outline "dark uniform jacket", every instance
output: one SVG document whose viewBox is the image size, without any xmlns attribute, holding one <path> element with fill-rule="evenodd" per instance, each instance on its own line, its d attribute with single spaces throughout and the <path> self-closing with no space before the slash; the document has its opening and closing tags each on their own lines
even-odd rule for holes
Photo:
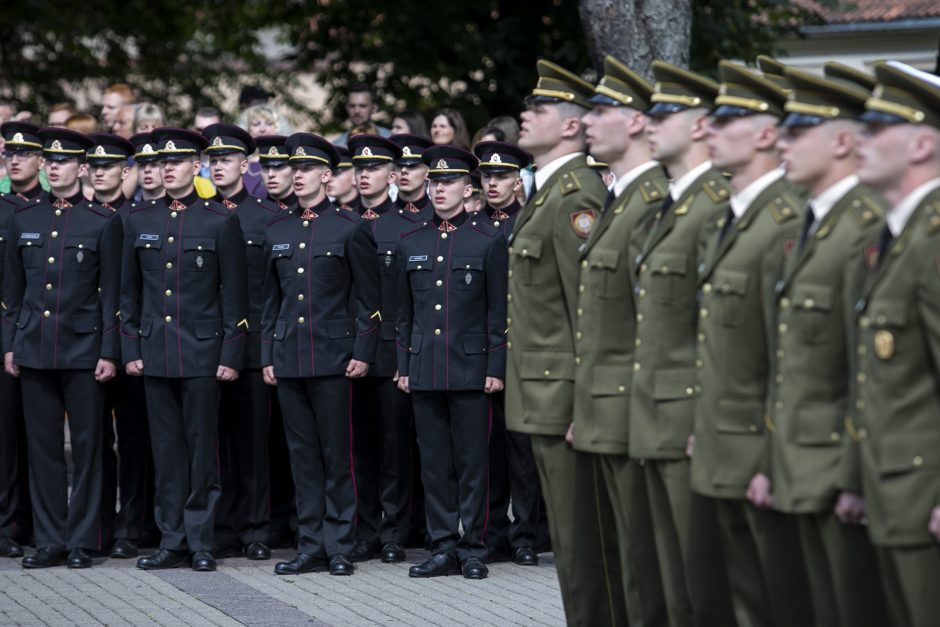
<svg viewBox="0 0 940 627">
<path fill-rule="evenodd" d="M 432 218 L 433 210 L 429 197 L 425 192 L 416 202 L 409 202 L 400 197 L 396 198 L 395 205 L 397 209 L 402 209 L 405 213 L 414 214 L 421 214 L 421 219 L 428 220 Z"/>
<path fill-rule="evenodd" d="M 380 283 L 381 301 L 380 307 L 381 319 L 381 333 L 374 364 L 369 371 L 369 376 L 392 377 L 397 370 L 396 337 L 396 322 L 399 284 L 398 277 L 399 265 L 397 257 L 397 250 L 402 234 L 412 231 L 423 222 L 423 212 L 408 212 L 403 208 L 396 208 L 389 198 L 383 203 L 372 209 L 372 214 L 378 216 L 368 221 L 376 247 Z"/>
<path fill-rule="evenodd" d="M 120 356 L 120 339 L 117 331 L 121 268 L 120 263 L 122 224 L 115 214 L 87 200 L 79 193 L 72 198 L 62 199 L 43 194 L 17 208 L 10 225 L 4 274 L 3 349 L 14 352 L 14 361 L 21 366 L 39 369 L 94 369 L 99 359 L 119 360 Z"/>
<path fill-rule="evenodd" d="M 276 199 L 268 195 L 268 201 L 280 210 L 293 211 L 298 207 L 298 198 L 292 193 L 281 199 Z"/>
<path fill-rule="evenodd" d="M 436 215 L 415 230 L 403 236 L 400 245 L 400 288 L 398 318 L 398 369 L 401 374 L 409 376 L 411 390 L 483 390 L 486 376 L 504 379 L 506 363 L 506 320 L 507 252 L 505 238 L 488 224 L 462 212 L 446 223 Z"/>
<path fill-rule="evenodd" d="M 246 247 L 248 326 L 243 368 L 248 369 L 259 369 L 261 365 L 261 318 L 263 298 L 263 284 L 265 273 L 264 236 L 266 226 L 285 211 L 269 201 L 251 196 L 244 189 L 232 197 L 220 201 L 226 208 L 234 210 L 242 230 Z"/>
<path fill-rule="evenodd" d="M 129 211 L 124 241 L 121 311 L 122 321 L 121 330 L 124 363 L 143 359 L 145 375 L 174 378 L 215 376 L 219 365 L 241 370 L 247 331 L 245 240 L 235 213 L 212 200 L 202 200 L 194 193 L 176 201 L 169 197 L 138 203 Z"/>
<path fill-rule="evenodd" d="M 927 529 L 932 509 L 940 504 L 940 356 L 940 190 L 934 189 L 920 203 L 866 282 L 857 309 L 859 384 L 852 431 L 859 442 L 863 489 L 871 539 L 878 546 L 938 546 Z"/>
<path fill-rule="evenodd" d="M 697 397 L 694 422 L 695 449 L 691 465 L 691 484 L 696 492 L 712 497 L 742 499 L 752 476 L 766 469 L 766 405 L 776 333 L 776 284 L 782 277 L 785 260 L 798 241 L 803 198 L 781 177 L 773 182 L 756 197 L 740 218 L 727 228 L 723 218 L 721 228 L 727 231 L 722 239 L 720 231 L 710 238 L 698 276 L 701 297 L 698 332 L 698 388 L 692 388 Z"/>
<path fill-rule="evenodd" d="M 493 227 L 501 231 L 507 239 L 512 232 L 516 219 L 523 208 L 517 201 L 513 201 L 509 206 L 501 210 L 485 205 L 480 215 L 485 219 L 487 219 Z"/>
<path fill-rule="evenodd" d="M 343 375 L 351 358 L 372 364 L 375 354 L 380 324 L 378 270 L 375 259 L 376 250 L 369 223 L 355 214 L 335 206 L 326 199 L 311 209 L 317 217 L 301 219 L 302 209 L 278 217 L 267 228 L 265 236 L 266 268 L 262 317 L 262 366 L 273 365 L 276 377 L 301 378 Z"/>
</svg>

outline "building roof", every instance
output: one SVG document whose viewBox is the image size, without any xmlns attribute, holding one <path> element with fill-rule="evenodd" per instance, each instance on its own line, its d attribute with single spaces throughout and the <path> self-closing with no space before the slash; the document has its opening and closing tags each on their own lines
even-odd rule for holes
<svg viewBox="0 0 940 627">
<path fill-rule="evenodd" d="M 827 6 L 814 0 L 795 0 L 796 4 L 813 11 L 820 15 L 825 23 L 832 24 L 842 24 L 872 22 L 888 22 L 940 18 L 940 2 L 932 0 L 840 0 L 836 6 Z"/>
</svg>

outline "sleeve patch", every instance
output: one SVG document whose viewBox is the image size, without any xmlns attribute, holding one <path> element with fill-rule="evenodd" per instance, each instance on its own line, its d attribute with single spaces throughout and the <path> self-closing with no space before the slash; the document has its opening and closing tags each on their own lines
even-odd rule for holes
<svg viewBox="0 0 940 627">
<path fill-rule="evenodd" d="M 583 239 L 587 239 L 590 235 L 592 231 L 598 215 L 598 212 L 594 210 L 582 210 L 571 213 L 569 217 L 572 230 L 577 236 Z"/>
</svg>

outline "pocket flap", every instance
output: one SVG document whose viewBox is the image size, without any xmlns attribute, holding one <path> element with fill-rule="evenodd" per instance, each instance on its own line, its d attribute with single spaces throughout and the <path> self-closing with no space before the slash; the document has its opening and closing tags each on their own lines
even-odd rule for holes
<svg viewBox="0 0 940 627">
<path fill-rule="evenodd" d="M 26 327 L 31 316 L 31 311 L 27 306 L 23 306 L 19 314 L 16 322 L 16 326 L 18 329 L 22 329 Z"/>
<path fill-rule="evenodd" d="M 599 365 L 594 368 L 592 372 L 591 389 L 591 394 L 595 396 L 626 395 L 630 393 L 631 389 L 632 375 L 632 368 L 630 364 L 618 364 L 616 365 Z"/>
<path fill-rule="evenodd" d="M 271 248 L 271 254 L 273 259 L 282 258 L 289 258 L 293 256 L 294 252 L 294 247 L 289 243 L 280 243 L 278 244 L 273 244 Z"/>
<path fill-rule="evenodd" d="M 756 434 L 763 433 L 765 428 L 764 417 L 765 408 L 763 401 L 731 400 L 722 399 L 718 403 L 718 414 L 716 418 L 716 430 L 721 433 L 740 434 Z"/>
<path fill-rule="evenodd" d="M 20 234 L 20 237 L 18 241 L 18 246 L 41 246 L 44 242 L 45 237 L 42 233 L 25 232 Z"/>
<path fill-rule="evenodd" d="M 871 306 L 869 316 L 873 325 L 877 327 L 902 327 L 907 323 L 909 312 L 908 307 L 903 303 L 876 303 Z"/>
<path fill-rule="evenodd" d="M 264 240 L 263 233 L 245 233 L 246 245 L 253 246 L 263 246 Z"/>
<path fill-rule="evenodd" d="M 86 314 L 84 315 L 77 315 L 73 316 L 73 324 L 75 332 L 79 334 L 90 333 L 100 330 L 100 316 L 93 314 Z"/>
<path fill-rule="evenodd" d="M 542 252 L 542 240 L 523 237 L 516 237 L 511 248 L 511 254 L 523 257 L 528 257 L 536 259 L 540 259 Z"/>
<path fill-rule="evenodd" d="M 333 320 L 331 321 L 327 321 L 325 325 L 329 339 L 337 339 L 349 337 L 353 337 L 355 334 L 354 320 Z"/>
<path fill-rule="evenodd" d="M 396 323 L 391 321 L 382 321 L 380 326 L 381 340 L 394 341 L 397 337 L 397 330 Z"/>
<path fill-rule="evenodd" d="M 731 293 L 742 296 L 746 295 L 748 287 L 749 277 L 748 273 L 729 270 L 720 270 L 715 272 L 713 286 L 715 292 L 726 294 Z"/>
<path fill-rule="evenodd" d="M 221 336 L 221 320 L 217 319 L 212 319 L 208 320 L 202 320 L 194 322 L 194 327 L 195 337 L 198 339 L 210 339 Z"/>
<path fill-rule="evenodd" d="M 612 249 L 608 249 L 595 247 L 591 251 L 588 256 L 588 262 L 591 267 L 595 267 L 613 270 L 617 268 L 619 264 L 620 255 L 620 251 Z"/>
<path fill-rule="evenodd" d="M 794 287 L 792 294 L 792 303 L 795 308 L 813 310 L 830 311 L 832 308 L 833 293 L 832 288 L 821 285 L 803 284 L 797 283 Z"/>
<path fill-rule="evenodd" d="M 409 352 L 412 354 L 418 354 L 420 351 L 423 338 L 423 333 L 413 333 L 411 339 L 411 344 L 409 347 Z"/>
<path fill-rule="evenodd" d="M 64 247 L 69 248 L 73 248 L 93 251 L 96 252 L 98 247 L 98 242 L 96 238 L 78 237 L 65 237 Z"/>
<path fill-rule="evenodd" d="M 472 270 L 483 271 L 483 259 L 476 257 L 455 257 L 452 264 L 452 268 L 455 270 Z"/>
<path fill-rule="evenodd" d="M 138 332 L 139 336 L 146 338 L 150 336 L 152 329 L 153 319 L 148 317 L 149 318 L 142 318 L 140 324 Z"/>
<path fill-rule="evenodd" d="M 566 380 L 573 381 L 575 369 L 574 355 L 568 352 L 550 351 L 533 351 L 524 353 L 521 374 L 521 379 L 550 380 Z"/>
<path fill-rule="evenodd" d="M 138 235 L 137 239 L 134 242 L 134 247 L 142 249 L 153 249 L 160 250 L 162 247 L 163 238 L 157 234 L 147 234 L 143 233 Z"/>
<path fill-rule="evenodd" d="M 214 239 L 208 238 L 185 238 L 183 242 L 183 249 L 186 251 L 216 251 L 216 243 Z"/>
<path fill-rule="evenodd" d="M 409 257 L 406 266 L 406 271 L 410 272 L 415 271 L 430 271 L 432 268 L 432 262 L 428 255 L 417 255 Z"/>
<path fill-rule="evenodd" d="M 838 445 L 841 440 L 844 418 L 843 413 L 827 406 L 810 406 L 799 407 L 796 414 L 797 430 L 797 443 L 802 445 L 831 446 Z"/>
<path fill-rule="evenodd" d="M 287 320 L 276 320 L 273 338 L 276 341 L 282 341 L 286 333 L 287 327 Z"/>
<path fill-rule="evenodd" d="M 940 468 L 940 433 L 931 434 L 894 434 L 882 436 L 879 448 L 882 474 L 900 473 L 923 469 L 935 469 Z"/>
<path fill-rule="evenodd" d="M 697 381 L 697 369 L 681 368 L 683 369 L 659 369 L 654 372 L 654 400 L 667 400 L 694 397 Z"/>
<path fill-rule="evenodd" d="M 469 334 L 462 337 L 464 351 L 467 355 L 486 353 L 488 342 L 488 336 L 485 334 Z"/>
<path fill-rule="evenodd" d="M 656 274 L 668 274 L 685 275 L 687 271 L 688 254 L 674 253 L 663 252 L 651 255 L 648 264 L 651 273 Z"/>
<path fill-rule="evenodd" d="M 331 257 L 343 257 L 345 251 L 343 243 L 322 243 L 312 245 L 312 255 L 315 257 L 320 257 L 324 256 Z"/>
</svg>

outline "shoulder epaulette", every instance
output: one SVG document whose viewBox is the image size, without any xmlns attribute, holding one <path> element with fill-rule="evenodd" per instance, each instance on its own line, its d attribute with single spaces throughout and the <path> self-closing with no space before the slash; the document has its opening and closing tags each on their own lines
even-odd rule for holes
<svg viewBox="0 0 940 627">
<path fill-rule="evenodd" d="M 329 212 L 336 215 L 336 216 L 351 222 L 356 223 L 362 221 L 362 217 L 358 213 L 344 210 L 338 207 L 335 207 L 335 212 Z"/>
<path fill-rule="evenodd" d="M 155 205 L 157 201 L 155 199 L 148 202 L 144 201 L 139 202 L 141 203 L 132 203 L 129 214 L 133 214 L 144 210 Z"/>
<path fill-rule="evenodd" d="M 567 195 L 581 189 L 581 183 L 574 172 L 566 172 L 560 178 L 560 186 L 562 195 Z"/>
<path fill-rule="evenodd" d="M 277 213 L 281 211 L 274 203 L 268 200 L 260 198 L 257 198 L 257 203 L 261 205 L 264 209 L 270 213 Z"/>
<path fill-rule="evenodd" d="M 108 218 L 115 214 L 112 210 L 105 213 L 98 208 L 103 209 L 103 208 L 93 202 L 89 201 L 85 205 L 86 209 L 91 212 L 102 217 Z"/>
<path fill-rule="evenodd" d="M 796 218 L 799 212 L 796 208 L 798 204 L 791 198 L 786 195 L 779 195 L 770 202 L 770 211 L 772 216 L 776 223 L 780 224 L 789 220 Z"/>
<path fill-rule="evenodd" d="M 705 183 L 703 186 L 703 190 L 713 203 L 717 204 L 728 200 L 730 194 L 727 188 L 727 184 L 724 179 L 714 178 Z"/>
<path fill-rule="evenodd" d="M 15 210 L 15 214 L 29 209 L 38 206 L 42 201 L 42 197 L 37 197 L 32 202 L 28 202 L 21 206 L 18 206 Z"/>
<path fill-rule="evenodd" d="M 644 201 L 648 204 L 659 202 L 663 200 L 666 189 L 659 180 L 648 180 L 643 182 L 639 189 Z"/>
<path fill-rule="evenodd" d="M 404 238 L 427 229 L 428 227 L 428 221 L 424 221 L 414 229 L 410 231 L 403 232 L 400 237 Z"/>
<path fill-rule="evenodd" d="M 278 223 L 296 216 L 293 212 L 281 212 L 281 215 L 279 215 L 265 226 L 266 229 Z"/>
<path fill-rule="evenodd" d="M 495 237 L 497 230 L 489 220 L 483 219 L 478 219 L 472 218 L 469 224 L 470 228 L 489 238 Z"/>
<path fill-rule="evenodd" d="M 940 231 L 940 202 L 933 202 L 925 207 L 923 223 L 928 235 L 933 235 L 939 231 Z"/>
<path fill-rule="evenodd" d="M 219 203 L 213 200 L 203 200 L 203 207 L 208 210 L 223 216 L 227 216 L 233 214 L 235 210 L 234 208 L 230 209 Z"/>
<path fill-rule="evenodd" d="M 850 212 L 853 217 L 860 227 L 876 222 L 884 215 L 883 209 L 872 199 L 866 196 L 861 196 L 854 199 L 851 204 Z"/>
</svg>

